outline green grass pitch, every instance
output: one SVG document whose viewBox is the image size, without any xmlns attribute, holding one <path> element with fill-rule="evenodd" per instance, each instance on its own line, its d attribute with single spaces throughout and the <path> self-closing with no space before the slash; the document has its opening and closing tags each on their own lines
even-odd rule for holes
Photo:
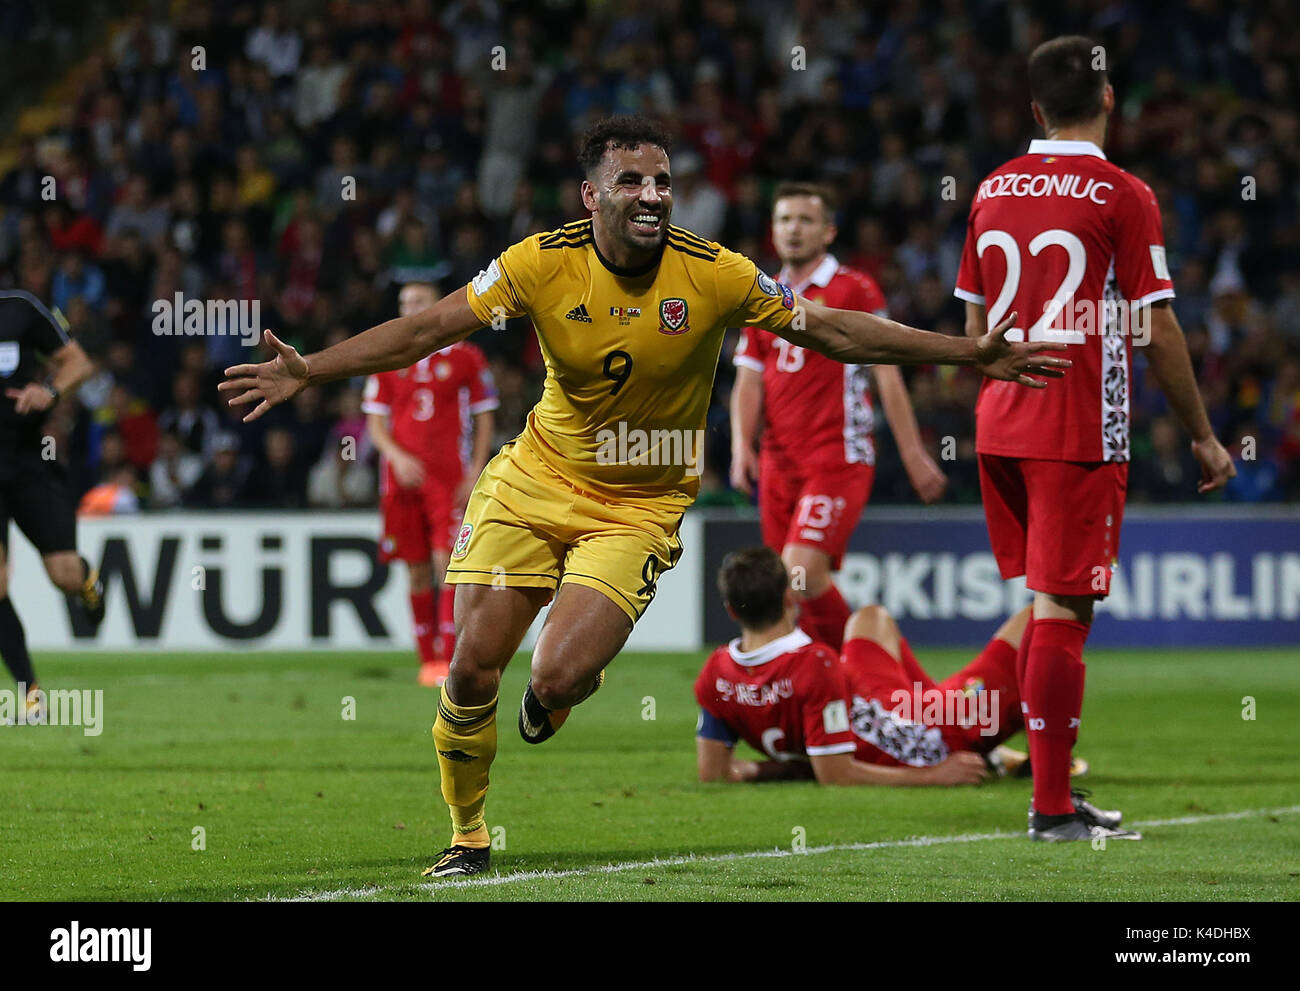
<svg viewBox="0 0 1300 991">
<path fill-rule="evenodd" d="M 4 791 L 0 828 L 0 898 L 7 900 L 237 900 L 269 898 L 707 900 L 1083 899 L 1300 900 L 1299 651 L 1257 650 L 1091 651 L 1080 753 L 1093 763 L 1087 783 L 1102 806 L 1123 808 L 1130 822 L 1151 822 L 1143 842 L 1061 846 L 1030 843 L 1023 835 L 1030 783 L 1011 779 L 963 789 L 830 789 L 807 783 L 753 786 L 699 785 L 694 779 L 692 682 L 704 655 L 627 653 L 613 663 L 606 686 L 544 746 L 525 746 L 514 727 L 528 659 L 518 657 L 505 676 L 488 820 L 505 848 L 494 851 L 492 883 L 425 882 L 419 875 L 448 837 L 430 734 L 436 692 L 415 686 L 413 660 L 405 654 L 47 654 L 36 659 L 46 687 L 104 689 L 104 731 L 93 738 L 77 727 L 0 727 Z M 920 650 L 921 659 L 939 676 L 967 660 L 966 651 Z M 343 719 L 344 697 L 355 698 L 355 720 Z M 1245 696 L 1254 698 L 1255 719 L 1242 719 Z M 195 827 L 202 827 L 205 850 L 195 850 Z M 807 855 L 791 854 L 799 838 Z"/>
</svg>

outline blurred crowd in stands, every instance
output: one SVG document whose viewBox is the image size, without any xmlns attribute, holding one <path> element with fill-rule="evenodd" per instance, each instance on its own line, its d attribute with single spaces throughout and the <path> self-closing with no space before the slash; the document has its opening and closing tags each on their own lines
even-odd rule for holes
<svg viewBox="0 0 1300 991">
<path fill-rule="evenodd" d="M 376 474 L 355 380 L 310 390 L 250 426 L 219 402 L 215 385 L 224 366 L 265 356 L 236 337 L 155 334 L 155 300 L 258 300 L 261 321 L 306 353 L 396 315 L 396 288 L 412 279 L 457 289 L 511 241 L 581 216 L 575 135 L 606 112 L 650 111 L 673 123 L 674 222 L 778 269 L 767 234 L 772 185 L 785 177 L 829 180 L 842 196 L 836 256 L 879 280 L 897 320 L 959 335 L 963 309 L 952 293 L 970 199 L 979 180 L 1035 137 L 1024 76 L 1024 57 L 1038 42 L 1063 31 L 1087 32 L 1103 42 L 1118 101 L 1106 152 L 1152 185 L 1161 204 L 1179 314 L 1216 430 L 1239 458 L 1228 500 L 1271 501 L 1300 497 L 1300 12 L 1293 3 L 1198 0 L 1162 5 L 1092 0 L 1045 5 L 1014 0 L 939 0 L 864 4 L 854 0 L 548 0 L 538 3 L 487 0 L 261 3 L 229 1 L 147 5 L 123 21 L 74 71 L 72 93 L 47 133 L 16 143 L 16 160 L 0 181 L 0 284 L 23 287 L 59 307 L 99 373 L 53 416 L 48 429 L 92 512 L 140 508 L 354 506 L 376 501 Z M 1138 501 L 1193 500 L 1197 473 L 1184 437 L 1137 357 L 1131 497 Z M 942 437 L 957 438 L 948 501 L 977 501 L 972 412 L 979 381 L 967 370 L 920 368 L 905 371 L 920 423 L 937 458 Z M 529 325 L 520 321 L 473 338 L 489 355 L 501 394 L 497 440 L 513 437 L 539 392 L 543 365 Z M 703 504 L 744 502 L 726 489 L 730 339 L 715 387 Z M 876 500 L 914 499 L 888 438 L 882 438 Z M 54 199 L 41 195 L 46 175 L 56 179 Z"/>
</svg>

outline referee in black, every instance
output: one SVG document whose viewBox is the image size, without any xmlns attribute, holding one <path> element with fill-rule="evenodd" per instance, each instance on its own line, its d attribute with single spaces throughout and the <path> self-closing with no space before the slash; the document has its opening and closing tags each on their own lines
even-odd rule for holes
<svg viewBox="0 0 1300 991">
<path fill-rule="evenodd" d="M 67 335 L 63 322 L 32 294 L 21 290 L 0 290 L 0 451 L 0 656 L 26 695 L 26 713 L 31 722 L 43 718 L 41 700 L 22 625 L 8 594 L 8 532 L 11 518 L 41 555 L 50 580 L 97 626 L 104 617 L 103 588 L 97 570 L 76 552 L 76 500 L 63 467 L 54 459 L 52 448 L 43 442 L 42 429 L 47 414 L 62 394 L 76 389 L 92 375 L 92 366 L 83 349 Z"/>
</svg>

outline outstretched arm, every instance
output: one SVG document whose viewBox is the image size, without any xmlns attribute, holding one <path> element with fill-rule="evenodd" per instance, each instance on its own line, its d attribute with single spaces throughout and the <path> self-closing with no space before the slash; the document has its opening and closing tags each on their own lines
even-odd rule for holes
<svg viewBox="0 0 1300 991">
<path fill-rule="evenodd" d="M 276 338 L 269 330 L 264 332 L 264 340 L 277 354 L 269 363 L 235 365 L 225 370 L 226 380 L 218 386 L 232 406 L 259 402 L 243 420 L 255 420 L 275 405 L 283 403 L 305 387 L 344 378 L 407 367 L 422 358 L 469 336 L 483 325 L 470 308 L 464 287 L 423 311 L 382 323 L 323 351 L 305 357 Z"/>
<path fill-rule="evenodd" d="M 802 761 L 753 761 L 736 758 L 730 747 L 720 741 L 697 737 L 697 768 L 699 781 L 704 783 L 718 781 L 732 783 L 751 783 L 784 780 L 808 779 L 814 776 L 810 765 Z"/>
<path fill-rule="evenodd" d="M 868 785 L 897 786 L 947 786 L 977 784 L 985 777 L 985 767 L 982 757 L 967 751 L 959 751 L 951 754 L 939 764 L 923 767 L 874 765 L 859 761 L 850 753 L 814 756 L 809 759 L 819 784 L 841 786 Z"/>
<path fill-rule="evenodd" d="M 971 365 L 990 378 L 1014 381 L 1029 387 L 1042 388 L 1047 384 L 1029 374 L 1060 378 L 1071 363 L 1068 359 L 1051 357 L 1043 352 L 1066 350 L 1066 345 L 1046 342 L 1010 343 L 1004 337 L 1019 315 L 1011 312 L 1002 323 L 975 340 L 914 329 L 870 313 L 832 308 L 800 298 L 792 325 L 775 333 L 797 344 L 844 363 Z"/>
</svg>

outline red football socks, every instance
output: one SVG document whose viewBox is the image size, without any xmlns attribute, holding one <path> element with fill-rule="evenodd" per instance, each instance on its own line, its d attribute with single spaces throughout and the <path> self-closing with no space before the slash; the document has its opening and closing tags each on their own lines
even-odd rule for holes
<svg viewBox="0 0 1300 991">
<path fill-rule="evenodd" d="M 966 728 L 963 738 L 967 747 L 978 753 L 986 753 L 999 743 L 1014 735 L 1023 725 L 1019 690 L 1016 680 L 1017 651 L 1005 641 L 994 637 L 970 663 L 941 682 L 939 686 L 943 691 L 962 691 L 979 698 L 978 693 L 990 693 L 988 701 L 982 703 L 980 711 L 997 720 L 995 725 L 974 725 Z M 984 729 L 994 730 L 985 735 Z M 996 699 L 996 711 L 992 701 Z"/>
<path fill-rule="evenodd" d="M 844 629 L 851 612 L 837 587 L 832 582 L 823 593 L 815 598 L 805 598 L 800 603 L 799 626 L 816 641 L 824 643 L 838 651 L 842 650 Z"/>
<path fill-rule="evenodd" d="M 1085 666 L 1081 656 L 1090 626 L 1073 620 L 1040 619 L 1033 622 L 1033 635 L 1021 682 L 1021 695 L 1025 705 L 1025 719 L 1033 776 L 1033 804 L 1036 811 L 1048 815 L 1063 815 L 1075 811 L 1070 792 L 1071 751 L 1077 738 L 1084 688 Z"/>
<path fill-rule="evenodd" d="M 1026 666 L 1028 662 L 1029 651 L 1035 626 L 1035 620 L 1031 611 L 1017 651 L 1015 666 L 1015 672 L 1017 684 L 1023 687 Z"/>
<path fill-rule="evenodd" d="M 410 593 L 409 599 L 413 624 L 413 630 L 421 663 L 428 663 L 436 659 L 434 640 L 436 631 L 434 589 L 428 588 L 422 591 Z"/>
</svg>

